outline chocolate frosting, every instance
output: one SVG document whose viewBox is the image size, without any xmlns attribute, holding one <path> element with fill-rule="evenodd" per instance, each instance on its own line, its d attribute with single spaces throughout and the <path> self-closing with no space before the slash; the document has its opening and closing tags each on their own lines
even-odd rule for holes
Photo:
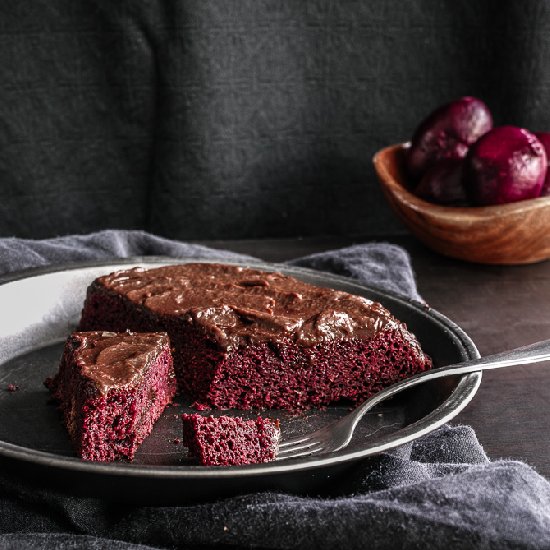
<svg viewBox="0 0 550 550">
<path fill-rule="evenodd" d="M 143 333 L 85 332 L 76 332 L 71 335 L 72 340 L 76 343 L 75 359 L 81 370 L 82 375 L 92 380 L 100 393 L 106 395 L 111 388 L 130 387 L 140 379 L 150 363 L 163 348 L 168 345 L 168 336 L 164 333 Z"/>
<path fill-rule="evenodd" d="M 147 270 L 136 268 L 118 272 L 100 278 L 95 282 L 157 314 L 180 317 L 211 334 L 221 348 L 230 349 L 247 342 L 274 342 L 291 339 L 304 345 L 311 345 L 332 340 L 372 337 L 379 330 L 399 325 L 383 306 L 362 297 L 331 289 L 317 287 L 277 272 L 268 272 L 237 266 L 207 263 L 191 263 L 163 267 Z"/>
</svg>

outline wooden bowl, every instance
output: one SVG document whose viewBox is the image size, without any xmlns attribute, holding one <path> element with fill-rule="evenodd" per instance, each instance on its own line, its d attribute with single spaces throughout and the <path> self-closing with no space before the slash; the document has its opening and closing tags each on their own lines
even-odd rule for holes
<svg viewBox="0 0 550 550">
<path fill-rule="evenodd" d="M 419 198 L 406 189 L 405 183 L 407 178 L 403 169 L 405 144 L 399 144 L 382 149 L 374 155 L 373 162 L 385 195 L 391 206 L 412 233 L 427 246 L 442 254 L 467 261 L 488 264 L 524 264 L 537 262 L 550 258 L 550 197 L 537 198 L 503 205 L 484 207 L 450 207 L 433 204 Z"/>
</svg>

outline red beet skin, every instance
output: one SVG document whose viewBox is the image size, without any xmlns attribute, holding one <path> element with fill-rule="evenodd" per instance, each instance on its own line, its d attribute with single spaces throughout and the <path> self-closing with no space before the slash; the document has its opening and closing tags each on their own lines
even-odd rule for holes
<svg viewBox="0 0 550 550">
<path fill-rule="evenodd" d="M 409 174 L 417 180 L 432 166 L 439 160 L 449 158 L 463 158 L 467 155 L 470 145 L 491 129 L 493 125 L 492 115 L 485 103 L 474 97 L 466 96 L 448 104 L 441 106 L 424 119 L 415 132 L 412 139 L 411 145 L 406 154 L 406 163 Z"/>
<path fill-rule="evenodd" d="M 502 126 L 492 130 L 479 139 L 471 148 L 466 163 L 466 189 L 472 203 L 479 206 L 485 206 L 509 203 L 539 197 L 545 179 L 547 167 L 547 157 L 543 146 L 535 135 L 524 129 L 512 126 Z"/>
<path fill-rule="evenodd" d="M 417 196 L 431 202 L 443 205 L 456 206 L 467 204 L 467 198 L 465 189 L 463 183 L 463 159 L 442 159 L 433 166 L 429 168 L 416 188 L 414 192 Z"/>
<path fill-rule="evenodd" d="M 546 132 L 538 132 L 534 134 L 537 138 L 542 144 L 544 148 L 546 153 L 547 159 L 550 159 L 550 133 Z M 545 180 L 542 187 L 541 192 L 539 196 L 550 196 L 550 173 L 547 168 Z"/>
</svg>

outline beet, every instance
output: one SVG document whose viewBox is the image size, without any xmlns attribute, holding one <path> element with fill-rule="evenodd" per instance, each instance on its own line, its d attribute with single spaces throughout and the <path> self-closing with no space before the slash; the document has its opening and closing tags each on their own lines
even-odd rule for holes
<svg viewBox="0 0 550 550">
<path fill-rule="evenodd" d="M 548 159 L 550 159 L 550 133 L 546 132 L 539 132 L 534 134 L 539 140 L 542 144 L 545 150 Z M 550 171 L 547 169 L 545 180 L 542 187 L 541 191 L 540 196 L 550 196 Z"/>
<path fill-rule="evenodd" d="M 534 134 L 524 129 L 512 126 L 502 126 L 492 130 L 479 139 L 471 148 L 466 163 L 466 175 L 465 182 L 467 192 L 472 203 L 481 206 L 509 203 L 532 198 L 539 197 L 544 182 L 547 168 L 547 158 L 544 147 Z"/>
<path fill-rule="evenodd" d="M 463 169 L 464 159 L 459 159 L 450 158 L 448 159 L 443 159 L 427 170 L 421 181 L 416 188 L 414 193 L 425 200 L 439 204 L 446 205 L 467 205 L 467 198 L 465 189 L 463 183 Z"/>
<path fill-rule="evenodd" d="M 493 124 L 492 116 L 487 106 L 480 100 L 473 97 L 467 96 L 440 107 L 430 114 L 419 126 L 413 136 L 411 146 L 407 151 L 406 163 L 409 173 L 413 178 L 418 179 L 432 166 L 439 160 L 445 158 L 463 158 L 467 155 L 469 146 L 492 128 Z"/>
</svg>

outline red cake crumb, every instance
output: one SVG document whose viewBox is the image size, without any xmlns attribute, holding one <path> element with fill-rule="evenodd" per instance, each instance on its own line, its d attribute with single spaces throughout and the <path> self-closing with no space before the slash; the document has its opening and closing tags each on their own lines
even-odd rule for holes
<svg viewBox="0 0 550 550">
<path fill-rule="evenodd" d="M 165 331 L 169 334 L 174 351 L 174 364 L 180 390 L 194 400 L 196 408 L 241 409 L 284 409 L 295 411 L 327 405 L 342 400 L 357 404 L 394 382 L 430 368 L 431 360 L 423 352 L 416 338 L 380 304 L 348 293 L 314 286 L 280 273 L 272 273 L 238 266 L 208 263 L 176 265 L 146 270 L 135 268 L 98 278 L 89 287 L 80 322 L 80 330 L 105 330 Z"/>
<path fill-rule="evenodd" d="M 112 461 L 118 459 L 132 460 L 138 447 L 149 433 L 165 407 L 174 397 L 176 385 L 168 336 L 164 333 L 148 333 L 78 332 L 70 335 L 66 343 L 58 374 L 45 382 L 62 410 L 66 426 L 78 456 L 89 461 Z"/>
<path fill-rule="evenodd" d="M 202 411 L 211 410 L 212 407 L 209 406 L 203 403 L 202 403 L 195 402 L 191 404 L 191 407 L 198 411 Z"/>
<path fill-rule="evenodd" d="M 277 457 L 280 434 L 279 421 L 260 417 L 254 420 L 245 420 L 240 417 L 221 416 L 215 417 L 196 414 L 183 414 L 182 418 L 183 422 L 183 444 L 188 447 L 190 455 L 198 459 L 201 465 L 210 466 L 244 465 L 248 464 L 269 462 Z"/>
</svg>

